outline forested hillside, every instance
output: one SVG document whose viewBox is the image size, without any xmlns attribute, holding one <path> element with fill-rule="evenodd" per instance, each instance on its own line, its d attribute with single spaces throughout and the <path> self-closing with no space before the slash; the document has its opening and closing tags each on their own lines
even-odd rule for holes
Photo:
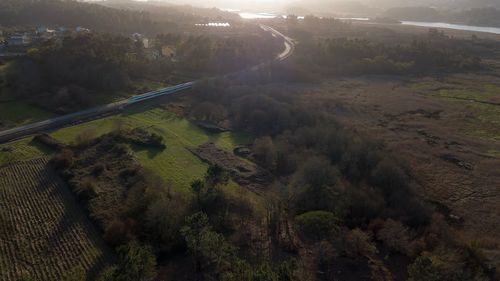
<svg viewBox="0 0 500 281">
<path fill-rule="evenodd" d="M 7 26 L 23 26 L 54 25 L 66 27 L 73 27 L 82 26 L 94 30 L 110 32 L 122 32 L 131 33 L 135 32 L 146 33 L 159 33 L 175 27 L 174 23 L 164 20 L 161 24 L 153 21 L 148 13 L 136 11 L 114 9 L 100 5 L 73 1 L 51 0 L 4 0 L 0 2 L 0 25 Z"/>
</svg>

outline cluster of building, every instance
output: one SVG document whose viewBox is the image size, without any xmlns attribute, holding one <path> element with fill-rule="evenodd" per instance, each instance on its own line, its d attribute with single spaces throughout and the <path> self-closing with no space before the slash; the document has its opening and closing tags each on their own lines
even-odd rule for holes
<svg viewBox="0 0 500 281">
<path fill-rule="evenodd" d="M 53 29 L 42 26 L 33 30 L 4 34 L 0 29 L 0 56 L 19 55 L 23 55 L 26 48 L 41 42 L 59 38 L 72 34 L 86 33 L 91 31 L 89 29 L 81 27 L 69 29 L 71 28 L 60 27 Z M 154 61 L 163 58 L 167 58 L 173 61 L 176 59 L 176 50 L 175 46 L 159 46 L 156 41 L 136 32 L 130 36 L 135 42 L 139 42 L 144 48 L 144 52 L 148 60 Z"/>
<path fill-rule="evenodd" d="M 69 33 L 75 33 L 90 32 L 88 28 L 79 27 L 72 29 L 67 28 L 63 27 L 59 27 L 55 29 L 51 29 L 43 26 L 37 28 L 34 30 L 19 32 L 12 33 L 4 36 L 0 30 L 0 44 L 7 47 L 26 47 L 31 45 L 37 42 L 41 42 L 56 38 L 65 35 Z"/>
<path fill-rule="evenodd" d="M 173 61 L 177 60 L 176 59 L 176 50 L 175 46 L 166 45 L 162 46 L 158 46 L 154 39 L 150 39 L 139 33 L 135 33 L 130 37 L 136 42 L 140 42 L 144 48 L 144 53 L 147 59 L 153 61 L 158 60 L 161 58 L 168 58 Z"/>
</svg>

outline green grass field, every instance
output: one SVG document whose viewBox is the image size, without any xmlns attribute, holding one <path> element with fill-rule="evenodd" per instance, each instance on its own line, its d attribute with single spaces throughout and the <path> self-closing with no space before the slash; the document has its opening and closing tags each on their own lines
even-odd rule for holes
<svg viewBox="0 0 500 281">
<path fill-rule="evenodd" d="M 122 114 L 58 130 L 50 134 L 55 138 L 65 143 L 73 143 L 80 138 L 94 138 L 120 128 L 143 128 L 149 131 L 157 133 L 163 136 L 167 147 L 164 151 L 143 149 L 136 147 L 131 147 L 132 152 L 143 166 L 153 171 L 160 176 L 167 182 L 172 182 L 181 192 L 189 192 L 191 182 L 202 177 L 208 166 L 188 150 L 207 142 L 213 142 L 220 148 L 230 151 L 237 145 L 251 142 L 251 138 L 247 135 L 228 132 L 217 134 L 209 134 L 189 121 L 163 109 L 158 108 L 152 109 L 139 108 L 133 111 L 127 111 Z M 31 137 L 16 142 L 0 145 L 0 165 L 12 162 L 20 159 L 27 160 L 49 155 L 51 152 L 37 146 L 31 142 Z"/>
<path fill-rule="evenodd" d="M 13 127 L 30 123 L 42 120 L 49 118 L 54 117 L 54 114 L 47 111 L 41 108 L 31 105 L 24 101 L 16 100 L 18 101 L 12 101 L 12 95 L 5 88 L 3 84 L 4 78 L 3 79 L 4 72 L 8 65 L 4 64 L 5 65 L 0 65 L 0 129 Z"/>
<path fill-rule="evenodd" d="M 448 101 L 462 104 L 468 113 L 464 120 L 464 133 L 468 135 L 490 140 L 500 140 L 500 105 L 494 104 L 500 102 L 500 86 L 493 84 L 481 84 L 476 81 L 468 80 L 447 80 L 445 85 L 437 86 L 430 82 L 425 82 L 415 83 L 410 86 L 413 90 L 429 94 L 435 97 L 443 99 Z"/>
<path fill-rule="evenodd" d="M 4 124 L 0 127 L 13 127 L 47 119 L 54 117 L 55 115 L 38 107 L 30 105 L 24 102 L 0 102 L 0 122 Z"/>
<path fill-rule="evenodd" d="M 488 104 L 490 102 L 500 100 L 500 86 L 487 84 L 483 85 L 478 85 L 474 88 L 469 88 L 444 90 L 440 90 L 436 96 L 463 103 L 468 110 L 472 115 L 465 120 L 467 125 L 467 134 L 486 139 L 500 140 L 500 105 Z"/>
<path fill-rule="evenodd" d="M 438 96 L 452 99 L 473 100 L 477 101 L 486 102 L 490 101 L 491 99 L 500 97 L 500 87 L 495 85 L 485 85 L 475 89 L 446 89 L 440 90 Z"/>
</svg>

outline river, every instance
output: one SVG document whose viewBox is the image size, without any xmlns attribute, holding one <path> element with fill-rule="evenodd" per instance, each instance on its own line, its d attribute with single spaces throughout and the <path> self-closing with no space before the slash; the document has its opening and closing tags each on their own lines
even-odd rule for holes
<svg viewBox="0 0 500 281">
<path fill-rule="evenodd" d="M 444 23 L 424 22 L 406 21 L 402 21 L 402 25 L 407 25 L 424 27 L 435 28 L 443 28 L 450 29 L 467 31 L 482 32 L 489 33 L 500 34 L 500 28 L 492 27 L 484 27 L 476 26 L 464 25 L 456 24 Z"/>
<path fill-rule="evenodd" d="M 417 26 L 422 27 L 451 29 L 458 30 L 478 32 L 498 34 L 500 35 L 500 28 L 494 27 L 486 27 L 466 25 L 445 23 L 433 22 L 404 21 L 402 21 L 402 25 Z M 235 12 L 239 14 L 243 19 L 269 19 L 277 17 L 287 17 L 276 13 L 259 13 L 247 12 L 236 10 L 230 10 L 231 12 Z M 369 21 L 369 18 L 340 18 L 343 20 L 366 21 Z M 298 18 L 303 18 L 302 16 Z"/>
</svg>

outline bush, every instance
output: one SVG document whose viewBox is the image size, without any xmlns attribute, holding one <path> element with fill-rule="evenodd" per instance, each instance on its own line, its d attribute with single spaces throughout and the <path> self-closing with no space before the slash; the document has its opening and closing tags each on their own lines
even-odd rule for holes
<svg viewBox="0 0 500 281">
<path fill-rule="evenodd" d="M 437 263 L 434 259 L 427 255 L 423 255 L 418 257 L 413 263 L 408 266 L 409 277 L 408 281 L 440 281 L 445 279 L 442 273 L 442 269 Z"/>
<path fill-rule="evenodd" d="M 74 155 L 72 151 L 68 149 L 65 149 L 59 153 L 50 160 L 50 163 L 57 169 L 63 170 L 67 169 L 72 166 L 74 159 Z"/>
<path fill-rule="evenodd" d="M 301 236 L 307 240 L 314 241 L 320 241 L 326 239 L 330 239 L 339 229 L 339 219 L 333 213 L 324 211 L 312 211 L 300 215 L 295 218 L 295 223 L 297 230 Z"/>
</svg>

